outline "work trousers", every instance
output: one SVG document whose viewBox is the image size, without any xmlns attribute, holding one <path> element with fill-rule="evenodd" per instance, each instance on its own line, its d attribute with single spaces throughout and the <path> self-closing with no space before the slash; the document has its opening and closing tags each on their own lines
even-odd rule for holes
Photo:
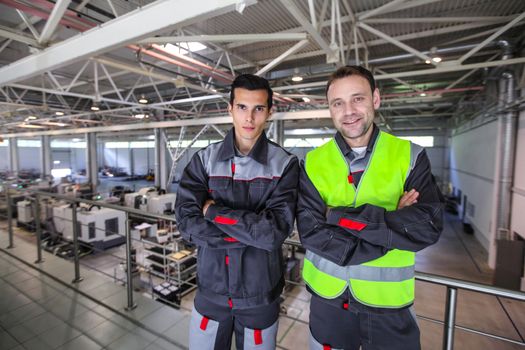
<svg viewBox="0 0 525 350">
<path fill-rule="evenodd" d="M 241 350 L 275 350 L 276 342 L 279 312 L 279 301 L 276 300 L 270 304 L 246 309 L 238 309 L 233 304 L 220 305 L 204 297 L 197 292 L 191 318 L 189 336 L 189 350 L 227 350 L 231 348 L 232 336 L 235 332 L 236 349 Z"/>
<path fill-rule="evenodd" d="M 409 307 L 398 309 L 380 309 L 367 307 L 354 300 L 328 300 L 313 294 L 310 306 L 310 350 L 358 350 L 361 345 L 361 350 L 420 350 L 420 333 L 413 309 Z"/>
</svg>

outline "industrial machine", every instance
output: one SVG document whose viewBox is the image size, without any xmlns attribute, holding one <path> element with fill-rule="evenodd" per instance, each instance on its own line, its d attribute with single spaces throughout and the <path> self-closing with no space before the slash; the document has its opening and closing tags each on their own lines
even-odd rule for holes
<svg viewBox="0 0 525 350">
<path fill-rule="evenodd" d="M 17 222 L 17 226 L 26 228 L 33 231 L 33 225 L 34 219 L 32 202 L 28 200 L 23 200 L 18 202 L 17 203 L 17 215 L 18 213 Z"/>
<path fill-rule="evenodd" d="M 104 208 L 95 207 L 86 208 L 82 207 L 78 209 L 77 216 L 77 223 L 79 226 L 79 241 L 89 244 L 98 250 L 102 250 L 125 243 L 125 213 L 117 210 Z M 64 239 L 72 241 L 73 238 L 72 209 L 70 205 L 62 205 L 53 208 L 53 221 L 57 232 L 61 233 Z"/>
<path fill-rule="evenodd" d="M 167 193 L 163 190 L 159 190 L 154 187 L 146 187 L 141 189 L 137 192 L 124 194 L 124 202 L 125 206 L 145 211 L 154 214 L 172 214 L 175 206 L 176 194 L 172 193 Z"/>
</svg>

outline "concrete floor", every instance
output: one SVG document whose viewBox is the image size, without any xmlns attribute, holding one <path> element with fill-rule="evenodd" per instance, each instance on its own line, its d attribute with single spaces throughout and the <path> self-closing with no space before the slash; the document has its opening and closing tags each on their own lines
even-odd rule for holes
<svg viewBox="0 0 525 350">
<path fill-rule="evenodd" d="M 80 271 L 84 280 L 77 284 L 70 283 L 74 277 L 73 264 L 43 251 L 45 262 L 34 264 L 36 253 L 33 235 L 15 229 L 15 248 L 6 250 L 8 240 L 4 221 L 0 223 L 0 349 L 164 349 L 182 349 L 187 347 L 189 314 L 192 306 L 192 295 L 185 296 L 181 309 L 177 310 L 152 300 L 143 293 L 134 293 L 134 299 L 138 307 L 132 311 L 124 311 L 127 301 L 125 288 L 114 282 L 112 276 L 116 263 L 123 254 L 123 248 L 117 248 L 110 253 L 118 259 L 98 259 L 94 255 L 84 261 Z M 446 224 L 445 232 L 437 244 L 417 254 L 417 271 L 488 284 L 492 281 L 492 272 L 485 262 L 486 254 L 474 238 L 461 232 L 459 223 L 453 219 Z M 459 326 L 510 338 L 522 342 L 525 335 L 525 303 L 459 290 L 457 317 L 457 322 Z M 443 326 L 435 322 L 444 319 L 445 287 L 418 281 L 416 285 L 416 300 L 415 307 L 422 334 L 421 338 L 423 349 L 442 349 Z M 285 293 L 286 314 L 281 315 L 278 337 L 278 349 L 308 349 L 308 332 L 309 294 L 303 287 L 296 287 Z M 457 329 L 454 349 L 524 349 L 524 346 L 508 343 Z M 73 289 L 66 287 L 63 283 L 70 285 Z M 93 267 L 104 272 L 94 271 Z"/>
</svg>

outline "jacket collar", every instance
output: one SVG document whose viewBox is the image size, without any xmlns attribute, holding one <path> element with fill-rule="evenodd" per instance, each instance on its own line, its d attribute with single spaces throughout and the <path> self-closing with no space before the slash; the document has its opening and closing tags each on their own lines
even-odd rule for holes
<svg viewBox="0 0 525 350">
<path fill-rule="evenodd" d="M 265 165 L 267 163 L 268 147 L 269 142 L 264 131 L 263 131 L 248 155 L 247 156 L 255 160 L 261 164 Z M 219 151 L 219 155 L 218 159 L 222 161 L 231 159 L 235 157 L 235 144 L 234 140 L 235 136 L 234 128 L 231 128 L 227 135 L 226 135 L 222 144 Z"/>
<path fill-rule="evenodd" d="M 340 132 L 337 132 L 334 138 L 339 148 L 343 154 L 344 156 L 348 156 L 352 151 L 351 147 L 347 144 Z M 372 124 L 373 129 L 372 134 L 368 143 L 367 148 L 367 152 L 371 152 L 373 149 L 374 145 L 379 133 L 379 129 L 375 124 Z"/>
</svg>

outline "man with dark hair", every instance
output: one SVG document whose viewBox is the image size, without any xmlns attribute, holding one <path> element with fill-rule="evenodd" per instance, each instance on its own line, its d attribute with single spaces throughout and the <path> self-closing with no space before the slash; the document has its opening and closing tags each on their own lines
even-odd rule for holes
<svg viewBox="0 0 525 350">
<path fill-rule="evenodd" d="M 412 307 L 414 299 L 414 276 L 415 252 L 436 242 L 442 230 L 443 199 L 431 173 L 429 160 L 423 148 L 383 132 L 373 123 L 375 112 L 380 106 L 380 95 L 371 72 L 362 67 L 348 66 L 339 69 L 331 76 L 327 85 L 327 98 L 331 116 L 337 132 L 332 140 L 307 154 L 300 178 L 297 223 L 302 244 L 307 249 L 304 262 L 303 277 L 312 296 L 310 308 L 310 349 L 375 349 L 420 349 L 419 331 Z"/>
<path fill-rule="evenodd" d="M 260 77 L 246 74 L 235 78 L 231 88 L 231 97 L 228 109 L 233 119 L 233 127 L 223 141 L 211 145 L 197 152 L 185 169 L 178 188 L 175 212 L 179 229 L 185 239 L 198 246 L 197 270 L 198 289 L 194 302 L 190 327 L 190 349 L 200 350 L 211 349 L 230 349 L 233 331 L 235 335 L 237 349 L 275 349 L 279 311 L 279 298 L 284 285 L 284 267 L 281 246 L 285 239 L 292 232 L 295 214 L 299 168 L 297 158 L 266 138 L 264 127 L 271 114 L 272 92 L 267 81 Z"/>
</svg>

